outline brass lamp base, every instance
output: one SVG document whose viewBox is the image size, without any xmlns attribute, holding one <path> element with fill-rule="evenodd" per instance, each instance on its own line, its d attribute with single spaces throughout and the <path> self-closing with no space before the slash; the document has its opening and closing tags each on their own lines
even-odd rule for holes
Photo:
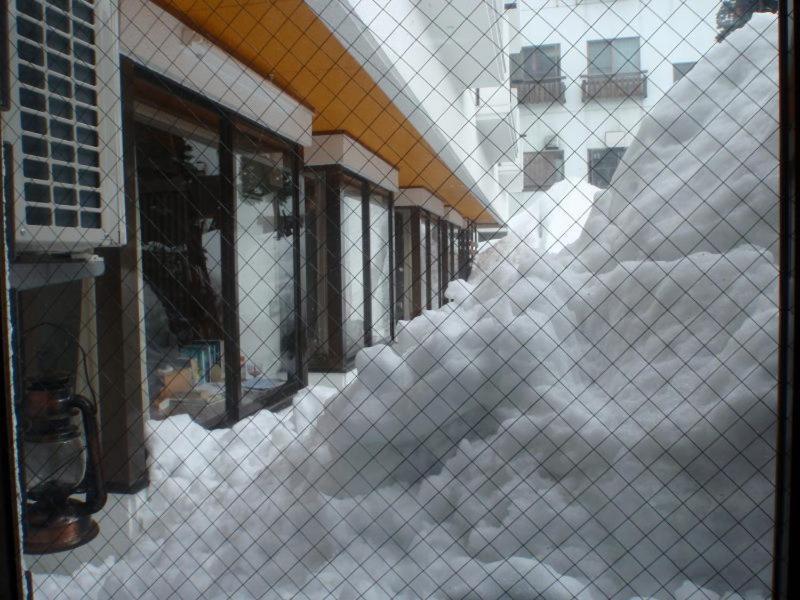
<svg viewBox="0 0 800 600">
<path fill-rule="evenodd" d="M 31 554 L 45 554 L 69 550 L 87 543 L 96 537 L 99 532 L 99 526 L 86 514 L 85 503 L 69 498 L 60 503 L 38 502 L 27 505 L 26 528 L 24 542 L 24 552 Z"/>
</svg>

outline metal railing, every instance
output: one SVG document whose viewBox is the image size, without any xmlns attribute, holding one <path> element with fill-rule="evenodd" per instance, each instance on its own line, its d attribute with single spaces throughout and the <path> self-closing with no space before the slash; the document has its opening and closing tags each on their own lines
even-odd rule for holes
<svg viewBox="0 0 800 600">
<path fill-rule="evenodd" d="M 551 77 L 529 82 L 512 82 L 511 86 L 518 90 L 518 102 L 521 104 L 529 104 L 548 103 L 555 102 L 564 103 L 566 90 L 565 77 Z"/>
<path fill-rule="evenodd" d="M 581 84 L 582 92 L 582 101 L 587 102 L 592 100 L 622 98 L 647 98 L 647 71 L 642 71 L 630 73 L 583 75 Z"/>
</svg>

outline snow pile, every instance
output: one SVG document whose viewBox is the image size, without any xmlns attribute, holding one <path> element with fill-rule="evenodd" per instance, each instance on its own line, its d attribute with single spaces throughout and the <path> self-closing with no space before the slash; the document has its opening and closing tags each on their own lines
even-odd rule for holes
<svg viewBox="0 0 800 600">
<path fill-rule="evenodd" d="M 515 236 L 520 240 L 524 239 L 526 244 L 552 252 L 558 251 L 578 238 L 583 230 L 585 222 L 589 214 L 595 198 L 603 190 L 590 184 L 585 180 L 575 180 L 563 179 L 546 190 L 534 192 L 527 201 L 508 222 L 510 235 Z"/>
<path fill-rule="evenodd" d="M 545 598 L 755 599 L 768 597 L 771 561 L 776 328 L 776 33 L 773 19 L 760 15 L 713 50 L 647 117 L 611 188 L 599 197 L 586 221 L 586 234 L 557 254 L 541 254 L 523 225 L 476 260 L 471 281 L 453 283 L 447 292 L 455 301 L 406 324 L 396 345 L 367 348 L 358 357 L 359 377 L 340 394 L 322 398 L 306 390 L 286 419 L 264 412 L 230 430 L 207 432 L 180 416 L 153 425 L 150 451 L 154 462 L 149 502 L 139 516 L 145 528 L 134 549 L 103 564 L 87 565 L 72 577 L 36 577 L 42 598 L 402 598 Z"/>
</svg>

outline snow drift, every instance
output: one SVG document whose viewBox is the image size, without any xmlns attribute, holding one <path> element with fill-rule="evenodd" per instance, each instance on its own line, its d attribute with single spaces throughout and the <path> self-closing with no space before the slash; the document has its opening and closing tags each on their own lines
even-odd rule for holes
<svg viewBox="0 0 800 600">
<path fill-rule="evenodd" d="M 338 396 L 301 392 L 292 413 L 279 416 L 264 412 L 228 430 L 207 432 L 182 416 L 151 424 L 152 483 L 148 501 L 137 517 L 144 524 L 133 548 L 100 564 L 87 564 L 70 576 L 36 575 L 39 595 L 49 598 L 408 598 L 543 599 L 592 598 L 725 599 L 767 597 L 770 586 L 776 365 L 777 54 L 775 20 L 761 15 L 710 52 L 647 116 L 610 189 L 597 198 L 581 237 L 557 254 L 540 255 L 521 230 L 477 257 L 471 281 L 450 284 L 448 305 L 405 324 L 395 345 L 368 348 L 358 356 L 359 377 Z"/>
</svg>

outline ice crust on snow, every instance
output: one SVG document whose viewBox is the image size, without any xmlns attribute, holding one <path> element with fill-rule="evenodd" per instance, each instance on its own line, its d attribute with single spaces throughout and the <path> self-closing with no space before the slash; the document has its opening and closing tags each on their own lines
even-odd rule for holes
<svg viewBox="0 0 800 600">
<path fill-rule="evenodd" d="M 133 548 L 105 562 L 85 565 L 72 575 L 34 576 L 42 598 L 286 598 L 517 599 L 620 598 L 704 600 L 767 598 L 770 586 L 776 367 L 777 121 L 777 56 L 775 19 L 760 15 L 711 51 L 646 117 L 610 189 L 597 197 L 580 237 L 556 254 L 537 251 L 524 225 L 477 257 L 470 280 L 450 283 L 450 304 L 405 323 L 395 345 L 366 348 L 358 357 L 358 378 L 339 394 L 302 391 L 289 414 L 260 413 L 230 429 L 208 432 L 181 416 L 150 424 L 151 485 L 147 502 L 137 515 L 144 527 Z"/>
</svg>

